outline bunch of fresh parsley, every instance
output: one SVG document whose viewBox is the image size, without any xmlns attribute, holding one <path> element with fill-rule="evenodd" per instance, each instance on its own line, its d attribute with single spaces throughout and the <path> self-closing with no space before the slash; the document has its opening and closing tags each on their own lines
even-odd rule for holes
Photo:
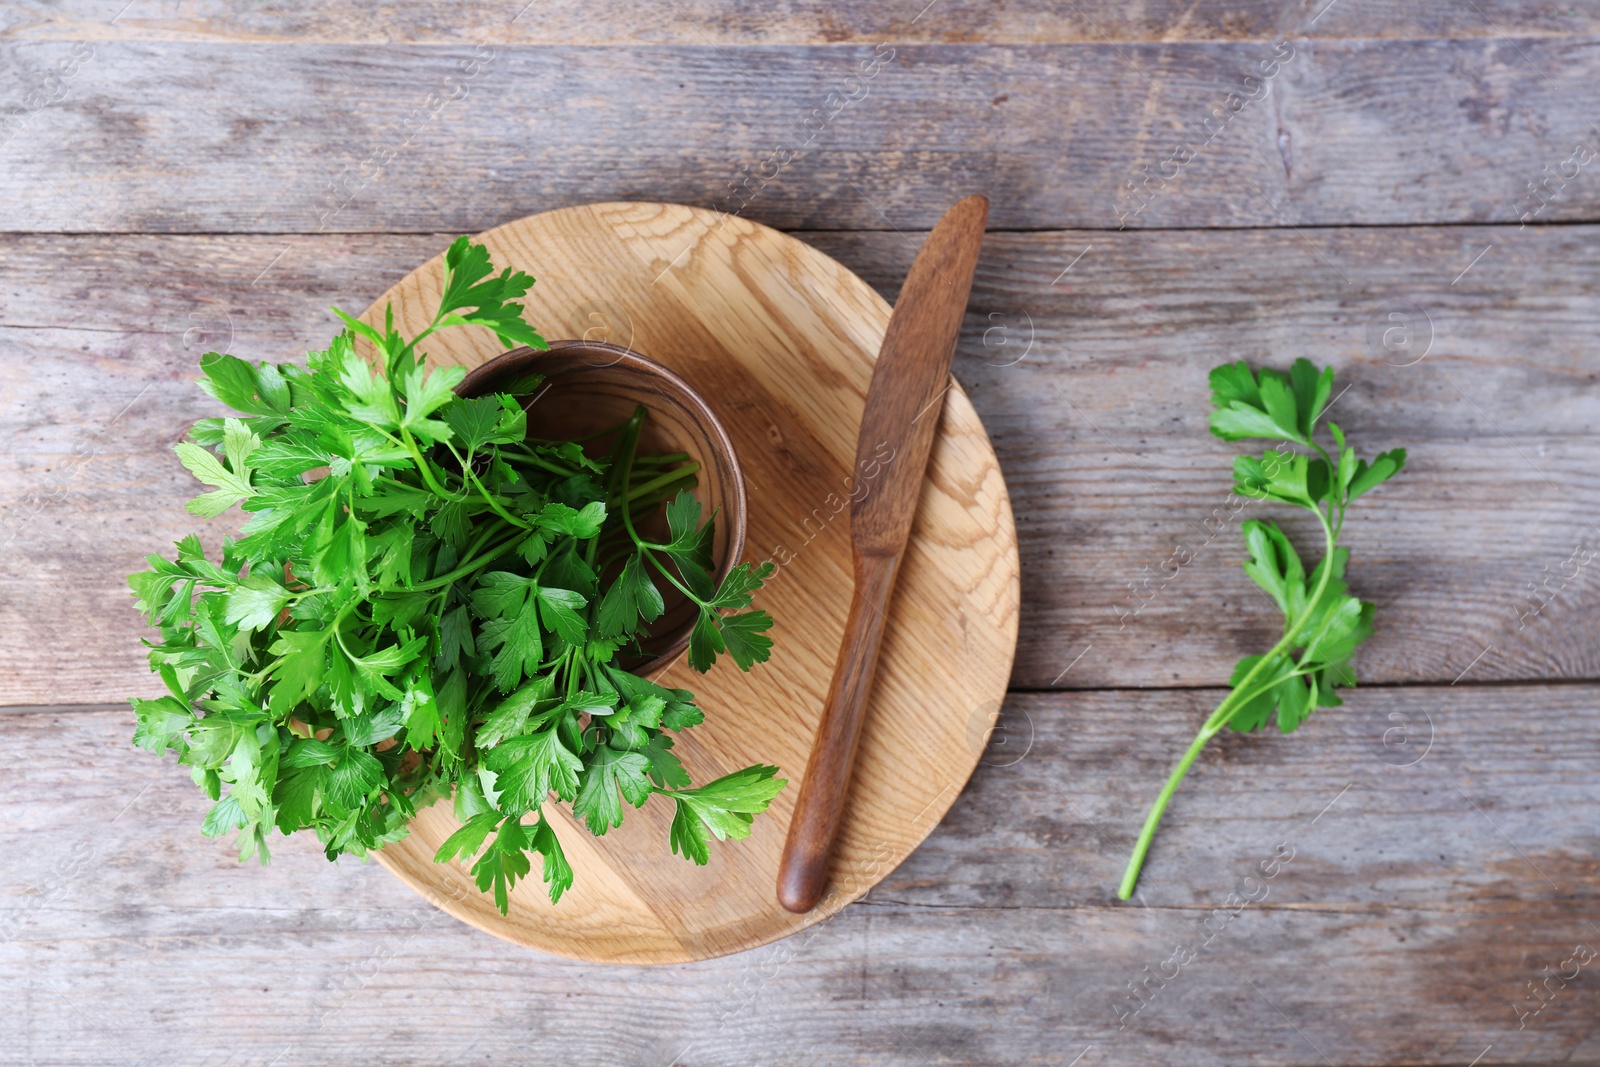
<svg viewBox="0 0 1600 1067">
<path fill-rule="evenodd" d="M 635 676 L 625 665 L 665 606 L 660 580 L 698 608 L 688 659 L 702 673 L 724 652 L 745 670 L 769 656 L 771 617 L 749 606 L 773 565 L 738 564 L 719 584 L 711 579 L 713 523 L 690 492 L 697 467 L 684 455 L 637 455 L 644 410 L 586 443 L 532 437 L 523 401 L 540 383 L 523 379 L 505 394 L 468 400 L 455 395 L 462 367 L 427 368 L 417 344 L 446 326 L 486 326 L 505 345 L 546 346 L 516 304 L 534 280 L 509 268 L 495 275 L 487 250 L 462 237 L 447 251 L 441 304 L 429 327 L 409 340 L 397 335 L 391 311 L 382 331 L 338 312 L 349 328 L 299 368 L 207 354 L 200 386 L 243 416 L 201 420 L 175 451 L 209 490 L 187 505 L 193 514 L 213 518 L 238 503 L 251 517 L 214 563 L 192 535 L 130 579 L 140 607 L 161 634 L 148 656 L 170 695 L 136 700 L 136 744 L 157 753 L 171 748 L 215 803 L 203 823 L 207 836 L 239 831 L 240 856 L 267 859 L 268 832 L 314 829 L 330 859 L 399 840 L 417 809 L 450 794 L 461 825 L 435 859 L 472 858 L 475 881 L 506 912 L 509 891 L 537 855 L 553 902 L 573 883 L 572 871 L 542 806 L 552 791 L 597 836 L 623 822 L 623 800 L 637 808 L 657 793 L 675 802 L 670 848 L 698 864 L 707 863 L 710 837 L 741 839 L 783 785 L 773 766 L 752 766 L 694 789 L 668 735 L 703 721 L 692 694 Z M 374 343 L 384 364 L 378 373 L 354 349 L 356 335 Z M 638 532 L 665 502 L 665 535 L 653 540 Z"/>
<path fill-rule="evenodd" d="M 1381 453 L 1370 463 L 1358 458 L 1336 423 L 1327 424 L 1336 449 L 1331 454 L 1314 437 L 1331 395 L 1335 373 L 1299 358 L 1287 374 L 1266 368 L 1255 374 L 1243 361 L 1215 368 L 1209 377 L 1215 406 L 1209 421 L 1213 434 L 1225 440 L 1265 439 L 1286 442 L 1307 451 L 1276 447 L 1260 456 L 1238 456 L 1233 464 L 1236 494 L 1295 506 L 1314 514 L 1324 533 L 1324 557 L 1309 573 L 1284 532 L 1272 521 L 1249 520 L 1242 524 L 1250 559 L 1244 565 L 1245 573 L 1272 598 L 1285 617 L 1282 637 L 1265 655 L 1245 656 L 1230 676 L 1231 692 L 1212 713 L 1167 780 L 1146 819 L 1118 889 L 1121 900 L 1131 896 L 1152 837 L 1171 796 L 1204 746 L 1225 727 L 1251 732 L 1274 718 L 1282 733 L 1293 731 L 1318 707 L 1340 706 L 1336 687 L 1356 684 L 1349 661 L 1356 647 L 1373 632 L 1374 606 L 1349 594 L 1343 577 L 1349 551 L 1337 545 L 1350 502 L 1400 472 L 1407 457 L 1403 448 Z"/>
</svg>

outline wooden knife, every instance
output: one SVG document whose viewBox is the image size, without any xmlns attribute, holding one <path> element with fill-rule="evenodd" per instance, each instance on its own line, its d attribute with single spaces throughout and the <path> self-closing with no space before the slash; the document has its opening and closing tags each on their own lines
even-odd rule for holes
<svg viewBox="0 0 1600 1067">
<path fill-rule="evenodd" d="M 840 823 L 897 572 L 908 539 L 950 376 L 950 369 L 982 241 L 988 206 L 987 198 L 975 194 L 959 201 L 940 219 L 915 258 L 895 306 L 870 383 L 858 441 L 856 475 L 873 461 L 882 464 L 882 471 L 850 509 L 854 591 L 833 680 L 799 792 L 782 859 L 777 888 L 779 903 L 792 912 L 808 912 L 823 895 L 835 838 Z M 888 463 L 882 463 L 885 446 L 892 449 Z"/>
</svg>

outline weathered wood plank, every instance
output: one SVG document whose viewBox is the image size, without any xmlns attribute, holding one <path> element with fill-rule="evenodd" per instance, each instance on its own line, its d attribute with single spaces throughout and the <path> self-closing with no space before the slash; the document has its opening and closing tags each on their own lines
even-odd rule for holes
<svg viewBox="0 0 1600 1067">
<path fill-rule="evenodd" d="M 601 968 L 519 952 L 435 913 L 375 866 L 326 863 L 313 843 L 284 842 L 270 867 L 236 866 L 228 845 L 197 834 L 206 803 L 179 768 L 127 746 L 131 717 L 120 709 L 58 709 L 0 715 L 0 741 L 11 758 L 0 792 L 9 817 L 0 829 L 0 987 L 13 1010 L 0 1015 L 0 1045 L 20 1063 L 490 1062 L 664 1064 L 1069 1064 L 1152 1064 L 1592 1062 L 1600 1053 L 1593 1027 L 1600 996 L 1589 975 L 1551 985 L 1538 1015 L 1527 984 L 1561 971 L 1577 945 L 1597 947 L 1592 767 L 1600 756 L 1600 687 L 1462 687 L 1367 690 L 1288 737 L 1232 738 L 1205 755 L 1170 812 L 1136 904 L 1112 902 L 1114 879 L 1149 798 L 1216 691 L 1015 695 L 973 783 L 929 841 L 867 898 L 816 930 L 743 956 L 672 968 Z M 1169 964 L 1180 944 L 1195 958 Z"/>
<path fill-rule="evenodd" d="M 1592 769 L 1600 758 L 1600 686 L 1474 686 L 1365 687 L 1349 694 L 1344 707 L 1320 710 L 1296 732 L 1224 733 L 1202 754 L 1169 807 L 1139 883 L 1138 902 L 1151 908 L 1213 907 L 1217 891 L 1260 891 L 1241 883 L 1283 841 L 1296 852 L 1262 906 L 1382 915 L 1393 905 L 1471 909 L 1517 901 L 1570 908 L 1577 923 L 1600 917 L 1573 900 L 1600 891 L 1592 821 L 1580 816 L 1598 797 Z M 974 779 L 935 835 L 877 891 L 877 899 L 918 906 L 1012 907 L 1115 906 L 1115 890 L 1146 810 L 1195 733 L 1226 689 L 1010 694 Z M 1571 804 L 1571 824 L 1561 828 L 1559 811 Z"/>
<path fill-rule="evenodd" d="M 1228 506 L 1232 448 L 1206 433 L 1206 370 L 1237 356 L 1283 364 L 1300 355 L 1335 364 L 1350 388 L 1336 403 L 1335 416 L 1367 451 L 1404 444 L 1414 463 L 1402 480 L 1361 501 L 1347 529 L 1356 591 L 1379 604 L 1379 632 L 1358 659 L 1364 679 L 1383 682 L 1519 679 L 1600 677 L 1600 602 L 1592 559 L 1600 488 L 1600 368 L 1591 345 L 1600 314 L 1600 248 L 1592 228 L 1483 229 L 989 235 L 956 369 L 996 442 L 1018 520 L 1024 571 L 1024 626 L 1013 683 L 1033 688 L 1216 684 L 1237 658 L 1271 645 L 1276 613 L 1238 571 L 1240 515 Z M 215 412 L 191 383 L 198 354 L 214 346 L 257 358 L 288 358 L 327 339 L 330 302 L 357 309 L 448 240 L 443 237 L 12 237 L 0 241 L 0 524 L 7 562 L 0 578 L 0 687 L 0 704 L 111 701 L 148 688 L 137 619 L 119 577 L 199 524 L 181 509 L 193 486 L 167 449 L 195 418 Z M 916 234 L 813 234 L 811 238 L 891 295 L 915 248 Z M 1366 346 L 1367 328 L 1391 298 L 1432 310 L 1434 346 L 1419 364 L 1391 367 Z M 581 334 L 593 321 L 542 324 L 551 336 Z M 1352 281 L 1348 288 L 1305 243 L 1312 240 Z M 1452 287 L 1451 278 L 1490 242 L 1496 247 Z M 825 501 L 796 501 L 797 525 Z M 626 342 L 626 309 L 616 308 L 615 341 Z M 217 539 L 238 521 L 224 518 L 205 527 Z M 845 537 L 843 524 L 831 522 L 820 536 Z"/>
<path fill-rule="evenodd" d="M 391 44 L 401 43 L 774 45 L 891 41 L 909 43 L 1068 43 L 1273 39 L 1287 35 L 1323 38 L 1489 37 L 1499 35 L 1591 34 L 1600 29 L 1600 20 L 1592 8 L 1529 5 L 1518 0 L 1487 0 L 1471 5 L 1415 5 L 1386 0 L 1340 0 L 1337 4 L 1274 0 L 1186 3 L 1179 0 L 1150 0 L 1136 5 L 1078 4 L 1069 0 L 1040 0 L 999 5 L 970 0 L 845 7 L 823 0 L 794 0 L 781 4 L 738 3 L 733 0 L 687 0 L 660 8 L 608 3 L 567 6 L 512 3 L 464 7 L 441 0 L 417 0 L 402 7 L 374 7 L 350 0 L 240 5 L 217 0 L 189 0 L 182 4 L 109 4 L 80 0 L 63 3 L 18 0 L 8 5 L 0 35 L 25 39 L 118 39 Z"/>
<path fill-rule="evenodd" d="M 269 45 L 126 41 L 100 42 L 75 59 L 67 42 L 0 41 L 0 63 L 15 68 L 0 181 L 0 229 L 15 231 L 305 232 L 474 230 L 540 209 L 603 199 L 664 200 L 711 206 L 786 228 L 926 228 L 960 194 L 988 192 L 995 229 L 1309 225 L 1578 220 L 1600 218 L 1600 188 L 1584 171 L 1600 138 L 1592 128 L 1600 39 L 1587 37 L 1445 40 L 1052 45 L 657 46 L 653 47 Z"/>
</svg>

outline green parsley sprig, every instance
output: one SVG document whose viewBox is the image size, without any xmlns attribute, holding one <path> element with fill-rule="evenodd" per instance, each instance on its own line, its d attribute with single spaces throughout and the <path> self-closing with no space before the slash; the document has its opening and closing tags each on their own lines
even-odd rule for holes
<svg viewBox="0 0 1600 1067">
<path fill-rule="evenodd" d="M 1335 448 L 1331 454 L 1314 435 L 1332 393 L 1335 373 L 1299 358 L 1287 374 L 1266 368 L 1255 374 L 1243 361 L 1215 368 L 1209 377 L 1215 406 L 1209 421 L 1213 434 L 1225 440 L 1267 439 L 1285 442 L 1307 451 L 1274 448 L 1260 456 L 1238 456 L 1233 464 L 1236 494 L 1295 506 L 1314 514 L 1324 533 L 1324 558 L 1308 573 L 1285 532 L 1273 521 L 1248 520 L 1242 524 L 1250 559 L 1243 565 L 1246 574 L 1272 598 L 1284 615 L 1284 634 L 1266 654 L 1241 658 L 1230 678 L 1231 691 L 1206 721 L 1164 785 L 1144 823 L 1117 893 L 1122 900 L 1131 896 L 1151 840 L 1168 802 L 1200 751 L 1223 727 L 1251 732 L 1274 718 L 1284 734 L 1296 729 L 1316 708 L 1342 705 L 1335 688 L 1356 684 L 1349 660 L 1357 646 L 1373 632 L 1374 605 L 1348 594 L 1344 576 L 1349 550 L 1336 545 L 1351 502 L 1402 470 L 1407 456 L 1403 448 L 1381 453 L 1371 462 L 1359 459 L 1336 424 L 1327 424 Z"/>
<path fill-rule="evenodd" d="M 771 616 L 750 606 L 773 564 L 738 564 L 719 584 L 711 578 L 714 520 L 692 496 L 697 466 L 684 455 L 639 455 L 644 409 L 587 443 L 532 437 L 523 401 L 540 383 L 525 379 L 505 394 L 472 399 L 456 396 L 462 367 L 427 368 L 418 344 L 442 328 L 480 325 L 506 345 L 546 347 L 517 304 L 535 279 L 509 268 L 495 275 L 486 249 L 462 237 L 447 250 L 441 304 L 426 330 L 403 339 L 388 314 L 382 331 L 336 310 L 348 328 L 300 367 L 207 354 L 199 385 L 241 416 L 201 420 L 175 451 L 208 490 L 187 505 L 196 516 L 215 517 L 237 504 L 251 517 L 213 563 L 193 534 L 129 579 L 141 608 L 160 634 L 148 654 L 169 695 L 135 700 L 137 745 L 174 752 L 215 803 L 201 826 L 207 836 L 239 831 L 240 858 L 268 859 L 268 832 L 315 831 L 330 859 L 400 840 L 418 809 L 449 795 L 461 824 L 435 857 L 471 859 L 475 881 L 506 912 L 509 892 L 538 855 L 552 902 L 573 884 L 573 872 L 542 806 L 552 793 L 596 836 L 622 823 L 624 810 L 660 794 L 676 805 L 668 842 L 673 852 L 705 865 L 711 837 L 742 839 L 785 782 L 759 764 L 694 788 L 670 737 L 703 721 L 692 692 L 660 686 L 624 666 L 666 607 L 661 581 L 696 607 L 688 661 L 703 673 L 724 653 L 744 671 L 769 656 Z M 354 349 L 357 335 L 376 345 L 383 366 L 375 370 Z M 639 532 L 664 507 L 666 535 L 654 539 Z"/>
</svg>

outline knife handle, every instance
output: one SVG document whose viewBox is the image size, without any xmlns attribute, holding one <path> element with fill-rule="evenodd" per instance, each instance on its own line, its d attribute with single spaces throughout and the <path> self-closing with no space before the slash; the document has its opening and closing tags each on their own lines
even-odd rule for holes
<svg viewBox="0 0 1600 1067">
<path fill-rule="evenodd" d="M 841 819 L 901 555 L 854 554 L 855 586 L 835 671 L 797 799 L 780 866 L 777 893 L 780 903 L 791 912 L 808 912 L 823 895 L 835 839 Z"/>
</svg>

